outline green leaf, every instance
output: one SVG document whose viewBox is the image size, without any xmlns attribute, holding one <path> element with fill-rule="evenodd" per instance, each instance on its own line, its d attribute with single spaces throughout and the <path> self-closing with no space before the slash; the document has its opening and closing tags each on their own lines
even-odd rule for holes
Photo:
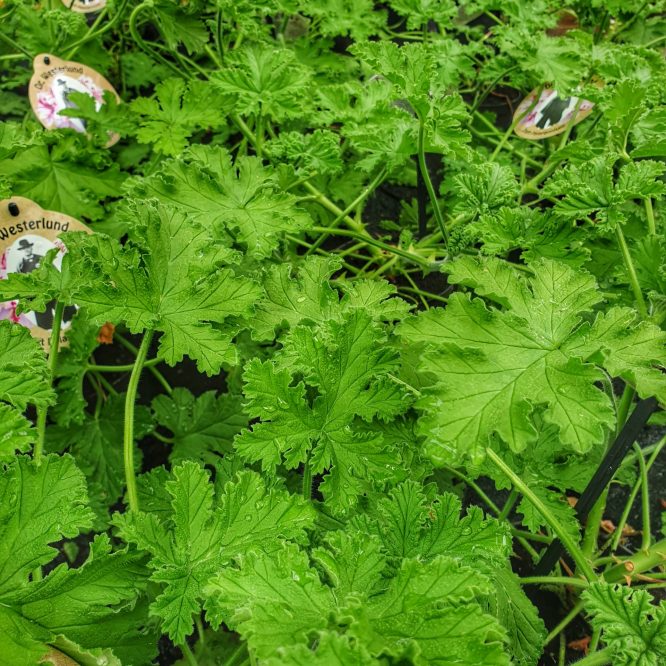
<svg viewBox="0 0 666 666">
<path fill-rule="evenodd" d="M 102 234 L 87 236 L 69 234 L 67 242 L 71 252 L 85 261 L 88 274 L 97 274 L 97 284 L 77 291 L 75 301 L 86 308 L 91 319 L 98 323 L 125 321 L 130 330 L 137 333 L 149 329 L 162 332 L 158 353 L 172 367 L 186 355 L 195 360 L 200 370 L 209 374 L 218 373 L 223 363 L 235 363 L 237 356 L 231 339 L 239 329 L 238 320 L 247 314 L 260 293 L 259 287 L 248 279 L 236 278 L 231 269 L 218 267 L 217 261 L 231 258 L 229 251 L 215 242 L 206 230 L 187 215 L 172 208 L 137 203 L 134 209 L 137 221 L 129 242 L 124 245 Z"/>
<path fill-rule="evenodd" d="M 152 407 L 157 423 L 171 432 L 173 441 L 169 459 L 173 464 L 189 459 L 211 462 L 221 455 L 232 452 L 232 438 L 247 426 L 248 420 L 244 412 L 239 398 L 230 394 L 217 395 L 212 390 L 195 397 L 188 389 L 176 388 L 171 395 L 159 395 L 152 401 Z"/>
<path fill-rule="evenodd" d="M 384 447 L 380 434 L 361 433 L 354 428 L 354 421 L 359 418 L 369 421 L 375 418 L 387 419 L 405 410 L 406 404 L 399 387 L 388 375 L 398 368 L 398 356 L 384 345 L 384 333 L 360 309 L 349 314 L 343 323 L 328 320 L 317 331 L 302 325 L 292 330 L 276 360 L 262 362 L 255 358 L 247 364 L 244 376 L 248 415 L 261 421 L 236 438 L 236 449 L 248 461 L 261 461 L 263 469 L 270 470 L 283 461 L 290 469 L 307 460 L 316 474 L 328 472 L 319 490 L 340 510 L 351 506 L 373 476 L 380 483 L 391 475 L 390 468 L 398 462 L 397 452 Z M 308 391 L 317 396 L 311 401 L 305 399 Z"/>
<path fill-rule="evenodd" d="M 211 85 L 197 80 L 191 80 L 187 85 L 183 79 L 171 78 L 156 85 L 154 98 L 139 97 L 131 102 L 131 111 L 138 115 L 140 125 L 137 135 L 139 142 L 153 144 L 156 150 L 167 155 L 176 156 L 186 148 L 190 137 L 196 130 L 220 126 L 225 120 L 219 109 L 220 103 Z"/>
<path fill-rule="evenodd" d="M 58 427 L 49 428 L 47 438 L 50 446 L 57 444 L 60 450 L 66 448 L 75 459 L 79 468 L 86 476 L 91 507 L 96 513 L 95 528 L 99 530 L 108 528 L 109 510 L 121 497 L 125 483 L 123 468 L 123 448 L 119 444 L 123 439 L 123 431 L 125 419 L 125 394 L 111 395 L 98 414 L 94 416 L 87 415 L 84 421 L 70 428 Z M 139 440 L 151 431 L 153 425 L 149 409 L 138 404 L 135 408 L 135 440 Z M 142 460 L 137 450 L 135 454 L 137 461 Z"/>
<path fill-rule="evenodd" d="M 263 661 L 267 666 L 374 666 L 381 663 L 372 658 L 363 646 L 347 637 L 329 631 L 317 632 L 316 649 L 302 644 L 285 647 L 278 650 L 278 656 L 269 658 Z"/>
<path fill-rule="evenodd" d="M 207 618 L 214 627 L 223 622 L 230 628 L 239 632 L 260 659 L 270 657 L 279 647 L 305 643 L 310 633 L 327 628 L 327 618 L 335 604 L 333 593 L 321 583 L 317 575 L 309 566 L 307 555 L 293 545 L 284 545 L 272 556 L 257 552 L 251 552 L 239 559 L 240 569 L 227 568 L 220 571 L 205 589 Z"/>
<path fill-rule="evenodd" d="M 252 320 L 253 336 L 259 340 L 271 340 L 286 324 L 290 329 L 304 322 L 319 324 L 331 320 L 342 321 L 347 313 L 355 309 L 362 310 L 378 321 L 393 321 L 401 319 L 408 313 L 409 305 L 404 301 L 395 297 L 396 288 L 385 281 L 364 279 L 359 279 L 352 282 L 339 281 L 334 285 L 344 293 L 342 299 L 329 280 L 342 264 L 333 256 L 324 258 L 318 257 L 308 257 L 294 269 L 293 264 L 281 264 L 270 266 L 263 282 L 265 295 L 258 303 Z"/>
<path fill-rule="evenodd" d="M 505 306 L 504 310 L 489 308 L 480 300 L 458 292 L 450 297 L 447 309 L 433 309 L 402 324 L 400 331 L 405 341 L 429 343 L 430 348 L 421 367 L 425 372 L 434 373 L 435 383 L 419 403 L 423 411 L 422 428 L 433 440 L 427 449 L 433 460 L 444 462 L 464 453 L 480 459 L 493 434 L 499 435 L 512 451 L 519 452 L 537 441 L 537 433 L 532 416 L 537 405 L 545 405 L 544 420 L 559 427 L 561 446 L 577 452 L 584 452 L 604 441 L 605 432 L 614 425 L 614 413 L 607 396 L 594 385 L 604 378 L 600 370 L 586 361 L 591 356 L 590 349 L 575 349 L 582 318 L 601 298 L 592 276 L 572 269 L 563 264 L 544 260 L 531 265 L 535 278 L 522 278 L 506 263 L 498 259 L 477 260 L 464 257 L 450 266 L 450 281 L 474 287 L 478 293 Z"/>
<path fill-rule="evenodd" d="M 303 134 L 299 132 L 283 132 L 269 143 L 269 150 L 272 160 L 285 160 L 295 165 L 296 172 L 315 175 L 334 175 L 340 173 L 343 169 L 343 163 L 341 157 L 340 139 L 336 134 L 328 130 L 316 130 L 310 134 Z"/>
<path fill-rule="evenodd" d="M 518 26 L 513 25 L 501 30 L 498 42 L 502 51 L 512 56 L 520 65 L 522 71 L 529 73 L 531 86 L 546 84 L 564 94 L 573 92 L 586 75 L 589 59 L 585 58 L 585 47 L 581 40 L 575 40 L 568 37 L 557 37 L 547 36 L 544 31 L 531 31 L 528 26 L 523 24 Z"/>
<path fill-rule="evenodd" d="M 21 414 L 16 410 L 8 405 L 0 403 L 0 463 L 9 461 L 13 459 L 16 451 L 25 452 L 29 449 L 31 444 L 36 440 L 36 434 L 31 423 Z"/>
<path fill-rule="evenodd" d="M 3 645 L 3 649 L 16 650 L 21 659 L 26 659 L 23 646 L 28 643 L 30 652 L 45 654 L 49 647 L 46 643 L 61 645 L 63 637 L 85 651 L 86 655 L 113 665 L 149 663 L 156 653 L 156 634 L 144 625 L 147 609 L 140 597 L 146 586 L 148 573 L 143 565 L 143 556 L 136 553 L 118 552 L 112 554 L 108 537 L 102 534 L 92 542 L 88 559 L 79 569 L 69 569 L 62 563 L 46 577 L 1 598 L 0 609 L 0 625 L 7 624 L 12 627 L 7 634 L 11 645 Z"/>
<path fill-rule="evenodd" d="M 634 199 L 644 199 L 650 197 L 662 197 L 666 191 L 666 187 L 659 179 L 666 170 L 666 166 L 658 162 L 646 160 L 626 164 L 619 169 L 619 175 L 616 182 L 613 175 L 614 166 L 617 159 L 616 155 L 605 154 L 578 165 L 570 165 L 552 177 L 544 189 L 544 193 L 549 196 L 561 196 L 554 208 L 556 213 L 566 218 L 581 220 L 593 215 L 598 223 L 613 225 L 626 217 L 622 209 L 623 204 Z"/>
<path fill-rule="evenodd" d="M 38 341 L 31 337 L 30 333 L 25 327 L 3 320 L 0 324 L 0 400 L 7 402 L 20 410 L 24 410 L 28 404 L 33 404 L 41 407 L 50 404 L 54 401 L 54 393 L 49 384 L 46 358 Z"/>
<path fill-rule="evenodd" d="M 580 342 L 574 339 L 568 348 L 571 352 L 590 357 L 597 353 L 601 356 L 600 364 L 604 366 L 613 377 L 620 377 L 636 388 L 639 395 L 644 398 L 655 396 L 666 405 L 666 379 L 660 368 L 664 362 L 664 348 L 666 341 L 666 333 L 651 322 L 641 322 L 635 310 L 629 308 L 613 307 L 604 312 L 598 313 L 591 327 L 581 330 Z"/>
<path fill-rule="evenodd" d="M 504 563 L 511 551 L 511 540 L 505 525 L 499 523 L 493 519 L 485 519 L 479 507 L 470 507 L 465 515 L 461 517 L 461 502 L 456 496 L 449 493 L 429 498 L 421 485 L 410 480 L 397 486 L 388 497 L 379 501 L 375 512 L 372 530 L 382 542 L 385 551 L 389 556 L 400 559 L 414 557 L 431 558 L 441 554 L 471 566 L 482 560 L 496 564 Z"/>
<path fill-rule="evenodd" d="M 456 205 L 456 212 L 478 215 L 514 203 L 519 195 L 520 189 L 511 170 L 494 162 L 486 162 L 478 165 L 474 165 L 467 171 L 457 175 L 454 179 L 454 186 L 457 198 Z"/>
<path fill-rule="evenodd" d="M 557 519 L 559 523 L 571 537 L 574 543 L 578 543 L 580 539 L 580 527 L 575 512 L 563 495 L 550 489 L 539 483 L 538 479 L 529 479 L 528 483 L 530 488 L 541 501 Z M 515 510 L 523 516 L 522 524 L 534 533 L 538 533 L 541 528 L 548 525 L 541 514 L 530 501 L 523 497 Z"/>
<path fill-rule="evenodd" d="M 625 586 L 615 586 L 602 583 L 596 583 L 583 593 L 586 610 L 592 614 L 591 624 L 594 628 L 601 631 L 602 640 L 606 643 L 613 656 L 613 664 L 620 666 L 657 666 L 666 660 L 666 608 L 662 602 L 657 606 L 653 605 L 651 595 L 645 590 L 631 589 Z"/>
<path fill-rule="evenodd" d="M 381 581 L 381 575 L 385 568 L 385 556 L 381 551 L 381 541 L 376 537 L 359 532 L 347 532 L 340 530 L 329 533 L 325 538 L 326 546 L 314 550 L 312 556 L 321 569 L 325 572 L 326 576 L 339 598 L 345 598 L 352 594 L 362 599 L 370 596 Z"/>
<path fill-rule="evenodd" d="M 314 518 L 313 511 L 301 498 L 292 497 L 283 490 L 267 489 L 260 477 L 251 471 L 243 472 L 232 482 L 226 484 L 221 495 L 216 499 L 206 470 L 194 462 L 188 461 L 174 468 L 166 487 L 172 498 L 172 514 L 168 519 L 144 512 L 116 514 L 115 522 L 123 539 L 150 553 L 149 567 L 153 570 L 152 579 L 163 586 L 163 591 L 151 606 L 151 613 L 161 618 L 163 630 L 179 645 L 191 633 L 194 624 L 193 615 L 200 610 L 203 586 L 231 559 L 255 547 L 270 547 L 271 542 L 278 546 L 278 537 L 302 539 L 304 529 L 311 526 Z"/>
<path fill-rule="evenodd" d="M 472 600 L 478 594 L 487 594 L 491 589 L 486 578 L 471 568 L 462 567 L 447 558 L 439 557 L 426 564 L 413 560 L 406 560 L 384 595 L 373 597 L 362 610 L 363 620 L 351 626 L 351 633 L 366 643 L 373 654 L 387 653 L 399 658 L 416 653 L 415 664 L 469 664 L 507 665 L 511 662 L 503 649 L 505 634 L 496 619 L 484 613 L 476 603 L 463 603 Z"/>
<path fill-rule="evenodd" d="M 285 48 L 273 48 L 257 46 L 250 46 L 230 53 L 225 68 L 216 73 L 212 78 L 213 83 L 224 94 L 230 97 L 230 108 L 242 115 L 264 115 L 279 121 L 302 115 L 307 104 L 310 73 L 308 69 L 298 63 L 293 52 Z"/>
<path fill-rule="evenodd" d="M 116 164 L 111 163 L 107 156 L 83 151 L 78 142 L 86 140 L 58 133 L 58 142 L 52 137 L 47 145 L 36 145 L 23 150 L 16 157 L 0 162 L 0 176 L 8 179 L 12 186 L 13 194 L 34 200 L 45 209 L 62 212 L 76 218 L 95 220 L 100 219 L 104 214 L 103 202 L 109 197 L 118 196 L 120 188 L 125 178 Z"/>
<path fill-rule="evenodd" d="M 296 197 L 279 191 L 274 173 L 256 158 L 239 158 L 234 166 L 228 153 L 219 147 L 198 146 L 188 151 L 178 160 L 167 161 L 156 175 L 134 182 L 129 192 L 136 197 L 154 197 L 191 215 L 193 220 L 208 228 L 213 227 L 219 236 L 256 258 L 265 258 L 278 246 L 282 234 L 301 231 L 313 224 L 309 215 L 296 206 Z"/>
<path fill-rule="evenodd" d="M 0 596 L 27 584 L 30 575 L 36 567 L 48 563 L 58 552 L 48 544 L 56 542 L 64 537 L 71 538 L 76 537 L 80 531 L 91 526 L 93 515 L 87 505 L 87 492 L 85 479 L 70 456 L 47 455 L 38 464 L 25 456 L 17 456 L 12 464 L 0 470 Z"/>
</svg>

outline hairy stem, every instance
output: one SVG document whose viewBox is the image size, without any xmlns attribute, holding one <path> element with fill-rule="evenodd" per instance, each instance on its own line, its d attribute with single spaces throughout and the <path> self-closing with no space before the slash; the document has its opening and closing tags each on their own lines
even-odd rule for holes
<svg viewBox="0 0 666 666">
<path fill-rule="evenodd" d="M 417 149 L 418 159 L 420 170 L 432 205 L 435 218 L 445 244 L 448 250 L 448 235 L 438 200 L 425 159 L 425 124 L 423 119 L 419 118 L 419 125 Z"/>
<path fill-rule="evenodd" d="M 648 232 L 650 236 L 656 236 L 657 232 L 654 211 L 651 198 L 647 197 L 644 201 L 644 203 L 648 225 Z"/>
<path fill-rule="evenodd" d="M 536 508 L 559 538 L 562 543 L 574 560 L 579 570 L 588 581 L 595 581 L 597 577 L 590 563 L 568 533 L 553 514 L 518 475 L 491 449 L 487 449 L 487 454 L 491 461 L 510 479 L 512 483 Z"/>
<path fill-rule="evenodd" d="M 130 378 L 127 390 L 125 405 L 124 438 L 124 462 L 129 510 L 137 513 L 139 505 L 134 465 L 134 422 L 135 404 L 140 377 L 153 336 L 153 331 L 147 330 L 144 334 Z"/>
<path fill-rule="evenodd" d="M 631 255 L 620 224 L 616 224 L 616 236 L 619 248 L 621 252 L 627 274 L 636 302 L 638 310 L 642 318 L 646 319 L 648 315 L 647 307 L 645 302 Z"/>
<path fill-rule="evenodd" d="M 610 544 L 610 551 L 614 552 L 617 548 L 622 537 L 623 531 L 628 519 L 629 514 L 642 483 L 642 477 L 639 476 L 634 485 L 625 504 L 622 514 L 618 522 Z M 649 470 L 666 443 L 666 437 L 663 437 L 652 452 L 646 464 L 646 470 Z M 644 455 L 643 449 L 640 454 Z"/>
<path fill-rule="evenodd" d="M 302 491 L 303 497 L 307 500 L 311 500 L 312 496 L 312 470 L 310 462 L 310 457 L 308 454 L 308 459 L 304 462 L 302 484 Z"/>
<path fill-rule="evenodd" d="M 641 501 L 642 523 L 642 539 L 641 550 L 646 554 L 649 550 L 651 539 L 650 497 L 649 495 L 648 471 L 644 456 L 640 447 L 636 442 L 633 447 L 638 456 L 640 478 L 641 480 Z"/>
<path fill-rule="evenodd" d="M 551 641 L 573 621 L 580 613 L 584 609 L 584 604 L 582 601 L 578 601 L 569 612 L 548 635 L 545 640 L 544 646 L 548 645 Z"/>
<path fill-rule="evenodd" d="M 386 169 L 381 169 L 380 171 L 365 189 L 343 210 L 338 213 L 335 219 L 328 224 L 328 227 L 336 228 L 351 212 L 371 195 L 379 186 L 387 174 Z M 329 234 L 322 234 L 305 254 L 308 255 L 316 251 L 329 236 Z"/>
<path fill-rule="evenodd" d="M 612 656 L 609 649 L 605 649 L 600 651 L 592 653 L 575 663 L 575 666 L 604 666 L 608 664 L 612 664 Z"/>
<path fill-rule="evenodd" d="M 58 359 L 61 326 L 64 307 L 64 303 L 58 302 L 55 308 L 53 324 L 50 337 L 50 344 L 48 360 L 48 380 L 49 386 L 52 386 Z M 37 464 L 40 464 L 44 449 L 46 433 L 46 427 L 48 411 L 48 406 L 43 406 L 38 408 L 37 413 L 37 439 L 33 453 L 33 457 Z"/>
</svg>

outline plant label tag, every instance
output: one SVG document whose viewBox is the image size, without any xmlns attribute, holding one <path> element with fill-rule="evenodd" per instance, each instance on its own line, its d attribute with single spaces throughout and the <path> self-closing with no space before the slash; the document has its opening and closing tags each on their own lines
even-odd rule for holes
<svg viewBox="0 0 666 666">
<path fill-rule="evenodd" d="M 66 249 L 64 243 L 59 239 L 59 235 L 67 231 L 81 231 L 92 233 L 89 228 L 77 220 L 61 213 L 44 210 L 36 203 L 23 197 L 14 197 L 0 201 L 0 279 L 6 279 L 12 273 L 29 273 L 39 268 L 41 261 L 47 253 L 55 248 L 59 251 L 53 263 L 56 268 L 60 269 Z M 44 312 L 25 312 L 17 314 L 18 300 L 0 303 L 0 319 L 7 319 L 27 327 L 33 336 L 39 340 L 44 348 L 48 351 L 56 304 L 55 301 L 48 303 Z M 77 310 L 76 306 L 69 306 L 64 309 L 61 331 L 66 332 Z M 63 335 L 60 340 L 61 345 L 66 341 Z"/>
<path fill-rule="evenodd" d="M 561 98 L 555 89 L 544 88 L 535 104 L 537 90 L 533 90 L 518 106 L 513 116 L 514 122 L 524 116 L 515 126 L 515 133 L 522 138 L 535 140 L 544 139 L 564 132 L 570 124 L 575 125 L 590 114 L 594 106 L 592 102 L 572 96 Z"/>
<path fill-rule="evenodd" d="M 99 11 L 105 7 L 108 1 L 104 0 L 62 0 L 62 3 L 69 9 L 75 12 L 82 13 L 90 13 Z"/>
<path fill-rule="evenodd" d="M 103 95 L 105 91 L 110 91 L 120 103 L 120 98 L 111 84 L 99 73 L 85 65 L 75 62 L 62 60 L 49 54 L 39 54 L 33 61 L 33 73 L 29 85 L 29 96 L 32 108 L 38 119 L 46 129 L 56 129 L 69 128 L 82 133 L 86 133 L 86 120 L 59 114 L 64 109 L 77 109 L 77 104 L 69 98 L 72 92 L 83 93 L 94 98 L 97 111 L 104 103 Z M 116 134 L 112 134 L 107 146 L 113 145 L 120 137 Z"/>
</svg>

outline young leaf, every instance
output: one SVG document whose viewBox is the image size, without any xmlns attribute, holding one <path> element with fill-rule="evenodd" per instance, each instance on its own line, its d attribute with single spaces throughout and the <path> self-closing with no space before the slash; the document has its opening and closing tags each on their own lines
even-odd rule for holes
<svg viewBox="0 0 666 666">
<path fill-rule="evenodd" d="M 230 98 L 230 108 L 243 115 L 266 116 L 278 121 L 302 115 L 304 111 L 304 103 L 308 101 L 309 70 L 297 62 L 293 52 L 287 48 L 273 49 L 266 46 L 251 46 L 230 54 L 229 65 L 217 73 L 212 80 L 219 90 Z"/>
<path fill-rule="evenodd" d="M 211 85 L 197 80 L 191 80 L 188 85 L 180 78 L 170 78 L 156 85 L 154 98 L 139 97 L 131 102 L 131 109 L 139 118 L 138 140 L 142 143 L 152 143 L 157 151 L 172 156 L 178 156 L 187 146 L 189 137 L 197 130 L 221 125 L 224 119 L 219 109 L 220 104 Z"/>
<path fill-rule="evenodd" d="M 510 553 L 511 541 L 505 526 L 493 519 L 485 519 L 479 507 L 472 507 L 461 517 L 461 502 L 456 496 L 449 493 L 429 499 L 421 485 L 410 480 L 397 486 L 387 498 L 379 500 L 374 515 L 371 529 L 382 542 L 385 552 L 390 556 L 398 559 L 414 557 L 431 558 L 441 554 L 471 566 L 482 560 L 502 565 Z"/>
<path fill-rule="evenodd" d="M 69 234 L 68 247 L 86 262 L 88 273 L 97 274 L 95 285 L 77 290 L 75 301 L 86 308 L 91 319 L 101 325 L 107 321 L 124 321 L 132 332 L 154 329 L 162 333 L 158 352 L 168 364 L 174 365 L 186 355 L 197 361 L 200 370 L 209 374 L 217 373 L 223 364 L 237 361 L 232 339 L 239 328 L 237 320 L 248 314 L 261 289 L 250 280 L 236 278 L 230 268 L 218 268 L 219 252 L 224 260 L 232 256 L 227 249 L 218 247 L 207 231 L 186 214 L 160 205 L 136 204 L 135 213 L 138 220 L 128 243 L 124 245 L 102 234 L 87 236 Z"/>
<path fill-rule="evenodd" d="M 236 438 L 236 448 L 246 460 L 262 462 L 263 469 L 273 469 L 283 462 L 291 469 L 308 460 L 315 474 L 328 472 L 320 490 L 339 510 L 351 506 L 373 475 L 379 484 L 392 475 L 389 469 L 399 461 L 399 452 L 387 450 L 380 435 L 363 434 L 354 428 L 354 421 L 359 417 L 367 421 L 377 418 L 386 419 L 405 410 L 406 403 L 398 386 L 388 375 L 398 367 L 398 356 L 384 345 L 384 334 L 360 309 L 350 313 L 342 323 L 327 321 L 317 330 L 299 325 L 291 331 L 277 362 L 254 359 L 246 366 L 244 392 L 248 401 L 246 409 L 251 417 L 262 421 Z M 311 402 L 306 397 L 308 392 L 316 396 Z"/>
<path fill-rule="evenodd" d="M 405 301 L 394 297 L 396 288 L 387 282 L 361 279 L 349 283 L 341 280 L 334 285 L 344 292 L 342 300 L 329 279 L 342 266 L 334 256 L 323 258 L 312 256 L 297 265 L 297 273 L 291 264 L 270 265 L 263 283 L 265 295 L 258 303 L 252 321 L 253 336 L 260 341 L 272 340 L 285 323 L 290 329 L 304 322 L 319 324 L 331 320 L 342 321 L 347 313 L 355 309 L 361 309 L 377 321 L 393 321 L 402 319 L 408 314 L 409 306 Z"/>
<path fill-rule="evenodd" d="M 475 596 L 489 593 L 491 589 L 488 579 L 471 568 L 461 567 L 453 561 L 440 556 L 425 564 L 416 560 L 406 560 L 384 594 L 375 596 L 365 604 L 359 614 L 362 618 L 351 626 L 351 633 L 366 644 L 373 654 L 387 653 L 399 659 L 408 655 L 415 647 L 418 651 L 420 664 L 446 664 L 508 666 L 510 661 L 503 648 L 505 634 L 496 619 L 484 613 L 473 600 Z"/>
<path fill-rule="evenodd" d="M 0 463 L 11 461 L 14 457 L 15 451 L 26 452 L 34 441 L 36 434 L 31 424 L 20 412 L 8 405 L 0 403 Z"/>
<path fill-rule="evenodd" d="M 302 499 L 293 497 L 282 490 L 268 489 L 257 474 L 246 470 L 225 486 L 222 494 L 216 498 L 206 470 L 189 460 L 175 468 L 166 486 L 171 497 L 173 512 L 168 520 L 145 512 L 116 514 L 115 522 L 123 539 L 150 553 L 149 567 L 153 570 L 152 579 L 163 585 L 163 591 L 151 606 L 151 613 L 162 619 L 162 627 L 176 643 L 182 643 L 191 632 L 194 624 L 193 616 L 201 607 L 202 588 L 225 563 L 254 547 L 275 547 L 279 544 L 278 537 L 302 539 L 304 529 L 313 525 L 313 511 Z"/>
</svg>

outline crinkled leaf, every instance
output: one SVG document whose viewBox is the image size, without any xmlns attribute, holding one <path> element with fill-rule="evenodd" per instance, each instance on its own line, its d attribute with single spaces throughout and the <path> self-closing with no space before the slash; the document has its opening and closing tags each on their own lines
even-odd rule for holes
<svg viewBox="0 0 666 666">
<path fill-rule="evenodd" d="M 70 456 L 47 455 L 43 457 L 39 465 L 26 456 L 17 456 L 13 462 L 0 471 L 0 596 L 27 584 L 30 574 L 38 566 L 48 563 L 58 552 L 48 544 L 56 542 L 64 537 L 73 538 L 92 524 L 93 514 L 87 506 L 87 490 L 84 476 L 77 468 Z"/>
<path fill-rule="evenodd" d="M 194 462 L 188 461 L 174 468 L 166 487 L 172 498 L 172 512 L 169 518 L 143 512 L 116 514 L 115 522 L 123 538 L 150 553 L 149 567 L 153 570 L 152 579 L 163 585 L 162 592 L 151 606 L 151 612 L 162 620 L 163 630 L 179 644 L 191 633 L 194 623 L 193 615 L 200 610 L 203 587 L 224 563 L 254 547 L 270 547 L 271 542 L 278 544 L 278 537 L 302 539 L 304 528 L 311 526 L 314 516 L 311 508 L 300 498 L 291 496 L 283 490 L 267 489 L 259 475 L 249 471 L 243 472 L 233 481 L 226 484 L 221 495 L 216 498 L 207 471 Z"/>
<path fill-rule="evenodd" d="M 282 234 L 306 229 L 312 223 L 308 214 L 296 206 L 295 196 L 279 191 L 274 174 L 256 158 L 239 158 L 234 166 L 227 151 L 217 147 L 197 146 L 184 154 L 181 159 L 165 162 L 158 173 L 134 184 L 130 192 L 137 197 L 154 197 L 191 215 L 194 220 L 209 229 L 212 225 L 219 236 L 257 258 L 266 257 L 279 243 Z"/>
<path fill-rule="evenodd" d="M 207 231 L 186 214 L 171 208 L 137 203 L 134 210 L 138 220 L 130 241 L 123 246 L 119 242 L 101 234 L 83 237 L 70 234 L 67 242 L 71 252 L 84 259 L 90 272 L 97 275 L 96 285 L 77 291 L 76 302 L 86 306 L 89 316 L 100 325 L 108 321 L 124 321 L 133 333 L 149 329 L 161 332 L 159 353 L 169 365 L 175 365 L 186 355 L 197 361 L 200 370 L 209 374 L 218 372 L 223 363 L 234 363 L 237 357 L 232 338 L 239 329 L 237 320 L 248 314 L 260 291 L 258 286 L 249 279 L 236 278 L 231 269 L 217 266 L 218 254 L 227 259 L 231 256 L 226 249 L 216 244 Z"/>
<path fill-rule="evenodd" d="M 595 583 L 583 593 L 586 610 L 592 615 L 591 624 L 596 629 L 601 630 L 602 639 L 611 651 L 614 663 L 618 666 L 657 666 L 666 660 L 666 607 L 663 601 L 657 606 L 653 604 L 651 595 L 645 590 L 638 590 L 623 586 Z"/>
<path fill-rule="evenodd" d="M 191 459 L 209 462 L 218 456 L 231 452 L 233 437 L 247 426 L 248 420 L 244 412 L 239 398 L 230 394 L 217 395 L 212 390 L 196 397 L 188 390 L 183 388 L 176 388 L 171 395 L 159 395 L 152 401 L 152 408 L 158 424 L 171 432 L 173 443 L 169 458 L 174 464 L 186 459 Z"/>
<path fill-rule="evenodd" d="M 427 450 L 434 461 L 454 460 L 462 453 L 481 458 L 491 436 L 497 433 L 512 451 L 519 452 L 538 438 L 532 414 L 537 405 L 545 405 L 544 420 L 559 427 L 562 446 L 581 453 L 603 442 L 607 429 L 614 426 L 614 413 L 608 398 L 595 384 L 603 379 L 602 372 L 587 360 L 592 354 L 590 349 L 576 350 L 575 345 L 582 318 L 602 298 L 591 275 L 571 269 L 563 264 L 544 260 L 531 265 L 535 278 L 522 278 L 507 264 L 498 259 L 477 260 L 464 257 L 450 266 L 450 281 L 474 287 L 478 293 L 504 306 L 504 310 L 489 308 L 480 300 L 461 293 L 452 295 L 446 309 L 433 309 L 401 324 L 401 333 L 407 341 L 428 343 L 431 349 L 425 357 L 421 369 L 434 375 L 435 383 L 420 402 L 424 415 L 421 428 L 433 439 Z"/>
</svg>

